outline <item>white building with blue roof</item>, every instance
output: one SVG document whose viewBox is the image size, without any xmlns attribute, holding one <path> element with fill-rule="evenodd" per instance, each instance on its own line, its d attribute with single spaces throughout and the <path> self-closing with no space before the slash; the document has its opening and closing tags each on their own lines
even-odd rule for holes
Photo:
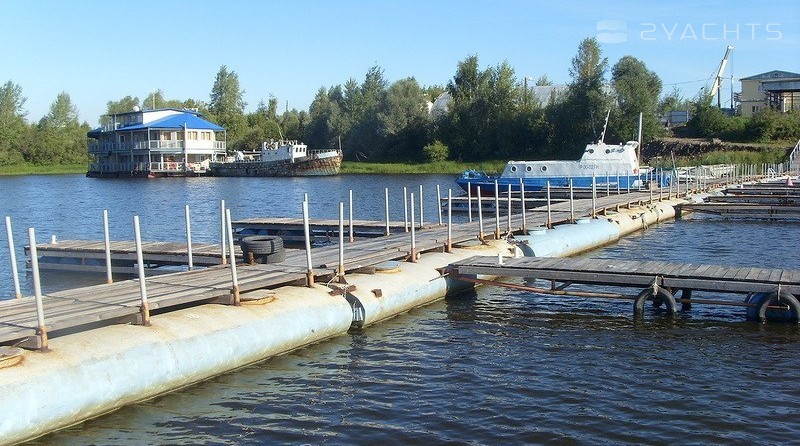
<svg viewBox="0 0 800 446">
<path fill-rule="evenodd" d="M 87 133 L 90 139 L 88 150 L 92 159 L 86 176 L 93 177 L 158 176 L 194 176 L 208 173 L 210 162 L 223 160 L 226 153 L 226 133 L 224 128 L 205 119 L 197 111 L 171 108 L 148 110 L 139 110 L 137 106 L 133 111 L 109 115 L 110 123 Z"/>
</svg>

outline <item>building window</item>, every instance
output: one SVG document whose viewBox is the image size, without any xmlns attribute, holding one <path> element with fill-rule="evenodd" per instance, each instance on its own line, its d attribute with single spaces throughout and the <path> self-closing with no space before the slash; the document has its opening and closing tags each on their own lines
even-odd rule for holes
<svg viewBox="0 0 800 446">
<path fill-rule="evenodd" d="M 759 106 L 755 105 L 753 105 L 752 108 L 752 113 L 756 113 L 759 112 Z"/>
</svg>

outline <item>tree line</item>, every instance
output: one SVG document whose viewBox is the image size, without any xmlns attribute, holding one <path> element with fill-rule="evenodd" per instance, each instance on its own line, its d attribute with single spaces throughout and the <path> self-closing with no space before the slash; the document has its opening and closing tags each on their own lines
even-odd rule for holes
<svg viewBox="0 0 800 446">
<path fill-rule="evenodd" d="M 226 128 L 229 150 L 256 150 L 264 140 L 284 138 L 303 140 L 312 148 L 342 147 L 348 160 L 375 161 L 437 161 L 447 159 L 465 161 L 509 159 L 578 158 L 587 143 L 598 139 L 605 129 L 605 140 L 611 143 L 636 139 L 639 113 L 643 113 L 643 140 L 649 141 L 666 133 L 660 118 L 666 111 L 692 109 L 693 118 L 684 130 L 685 136 L 724 137 L 737 140 L 778 139 L 798 135 L 798 113 L 781 116 L 771 111 L 749 118 L 728 118 L 701 96 L 692 101 L 683 98 L 677 89 L 662 97 L 662 81 L 639 59 L 626 55 L 610 67 L 595 38 L 583 39 L 571 61 L 569 85 L 555 90 L 545 101 L 533 96 L 527 77 L 519 78 L 507 62 L 482 69 L 475 54 L 459 62 L 453 77 L 446 85 L 421 86 L 412 76 L 389 83 L 378 65 L 369 69 L 361 82 L 351 77 L 343 84 L 319 88 L 308 110 L 285 109 L 279 114 L 278 100 L 273 95 L 259 102 L 253 112 L 245 113 L 244 93 L 237 74 L 223 65 L 215 77 L 208 101 L 166 99 L 163 91 L 157 89 L 142 100 L 132 95 L 107 102 L 107 114 L 127 112 L 133 109 L 182 108 L 196 109 L 210 120 Z M 86 141 L 87 123 L 78 124 L 78 113 L 66 91 L 59 94 L 46 116 L 36 123 L 28 124 L 24 110 L 25 99 L 21 87 L 10 80 L 0 88 L 0 165 L 21 163 L 48 164 L 87 162 Z M 449 97 L 446 110 L 431 114 L 430 104 L 446 92 Z M 552 85 L 547 76 L 541 76 L 534 85 Z M 603 126 L 609 112 L 608 128 Z"/>
</svg>

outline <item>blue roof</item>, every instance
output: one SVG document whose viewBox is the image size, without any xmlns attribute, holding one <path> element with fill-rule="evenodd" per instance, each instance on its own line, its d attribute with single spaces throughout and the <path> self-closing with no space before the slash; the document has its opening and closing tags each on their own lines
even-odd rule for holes
<svg viewBox="0 0 800 446">
<path fill-rule="evenodd" d="M 184 128 L 184 126 L 188 129 L 199 130 L 226 131 L 223 127 L 201 118 L 192 112 L 182 112 L 182 113 L 170 115 L 145 124 L 137 124 L 126 126 L 120 126 L 114 131 L 126 131 L 148 129 L 172 129 L 179 130 Z M 102 126 L 87 133 L 91 137 L 98 135 L 102 132 Z"/>
</svg>

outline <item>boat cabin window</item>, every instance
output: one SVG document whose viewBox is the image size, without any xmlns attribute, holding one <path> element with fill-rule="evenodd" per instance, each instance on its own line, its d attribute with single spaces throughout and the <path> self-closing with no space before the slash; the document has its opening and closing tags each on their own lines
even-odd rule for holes
<svg viewBox="0 0 800 446">
<path fill-rule="evenodd" d="M 588 153 L 592 154 L 594 153 L 594 149 L 590 149 L 592 148 L 588 149 Z"/>
<path fill-rule="evenodd" d="M 545 165 L 541 166 L 541 168 L 540 168 L 542 172 L 546 172 L 547 170 L 547 166 L 543 166 Z"/>
<path fill-rule="evenodd" d="M 517 167 L 512 165 L 510 169 L 511 172 L 515 172 L 517 171 Z"/>
<path fill-rule="evenodd" d="M 526 166 L 526 171 L 528 172 L 532 172 L 533 168 L 532 170 L 532 166 Z"/>
<path fill-rule="evenodd" d="M 606 154 L 610 154 L 611 152 L 611 150 L 610 149 L 606 149 L 605 152 Z"/>
</svg>

